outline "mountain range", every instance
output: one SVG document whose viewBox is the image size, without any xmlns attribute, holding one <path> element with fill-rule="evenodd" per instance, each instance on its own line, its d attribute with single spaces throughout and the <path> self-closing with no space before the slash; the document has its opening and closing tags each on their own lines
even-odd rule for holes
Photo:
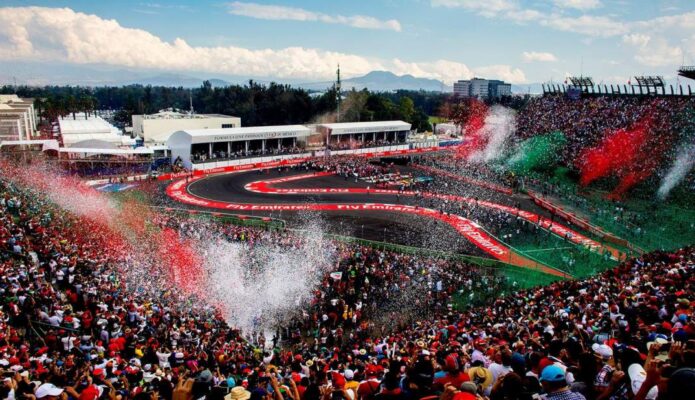
<svg viewBox="0 0 695 400">
<path fill-rule="evenodd" d="M 54 85 L 109 86 L 119 86 L 136 84 L 158 86 L 193 88 L 201 86 L 204 80 L 209 80 L 214 87 L 220 87 L 236 84 L 246 84 L 251 79 L 260 83 L 277 82 L 303 88 L 311 92 L 322 92 L 333 85 L 333 81 L 307 82 L 295 79 L 259 78 L 213 74 L 202 72 L 174 73 L 155 71 L 132 70 L 101 65 L 80 65 L 55 63 L 50 65 L 32 62 L 3 62 L 3 66 L 0 70 L 0 85 L 17 83 L 35 86 Z M 385 91 L 408 90 L 451 93 L 453 88 L 436 79 L 420 78 L 409 75 L 399 75 L 386 71 L 371 71 L 365 75 L 342 80 L 342 90 L 360 90 L 365 88 L 372 91 Z M 523 94 L 530 93 L 535 94 L 541 92 L 541 86 L 538 82 L 512 86 L 513 93 Z"/>
<path fill-rule="evenodd" d="M 342 90 L 361 90 L 365 88 L 372 91 L 419 90 L 435 92 L 451 92 L 452 88 L 439 80 L 424 78 L 418 78 L 411 75 L 404 75 L 400 76 L 387 71 L 373 71 L 363 76 L 346 79 L 341 82 Z M 327 82 L 307 83 L 298 83 L 296 85 L 309 90 L 323 90 L 333 84 L 332 80 Z"/>
<path fill-rule="evenodd" d="M 55 63 L 50 65 L 31 62 L 3 62 L 3 67 L 0 71 L 0 84 L 22 84 L 34 86 L 52 85 L 119 86 L 135 84 L 192 88 L 200 86 L 204 80 L 209 80 L 215 88 L 232 84 L 245 84 L 251 79 L 260 83 L 277 82 L 303 88 L 310 91 L 323 91 L 332 86 L 333 81 L 307 82 L 295 79 L 264 78 L 221 75 L 212 75 L 204 72 L 174 73 L 155 71 L 132 70 L 99 65 L 80 65 Z M 399 76 L 387 71 L 373 71 L 363 76 L 342 80 L 342 90 L 360 89 L 366 88 L 373 91 L 418 90 L 441 92 L 451 92 L 451 87 L 435 79 L 419 78 L 409 75 Z"/>
</svg>

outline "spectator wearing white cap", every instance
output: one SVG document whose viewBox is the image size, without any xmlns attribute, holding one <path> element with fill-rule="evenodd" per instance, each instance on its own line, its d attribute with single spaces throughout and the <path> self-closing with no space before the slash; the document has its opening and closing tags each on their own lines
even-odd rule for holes
<svg viewBox="0 0 695 400">
<path fill-rule="evenodd" d="M 612 375 L 615 370 L 613 363 L 613 351 L 609 345 L 594 343 L 592 346 L 592 350 L 596 358 L 600 368 L 594 380 L 593 384 L 598 396 L 602 395 L 609 390 Z"/>
<path fill-rule="evenodd" d="M 647 373 L 641 364 L 637 363 L 634 363 L 628 367 L 628 374 L 630 381 L 631 390 L 633 394 L 639 393 L 641 387 L 644 383 L 647 377 Z M 645 399 L 649 400 L 653 400 L 657 399 L 658 395 L 658 388 L 659 387 L 655 386 L 650 389 L 646 395 Z"/>
<path fill-rule="evenodd" d="M 36 400 L 43 400 L 41 399 L 50 400 L 54 400 L 63 397 L 64 389 L 57 387 L 50 383 L 44 383 L 38 387 L 35 393 Z"/>
<path fill-rule="evenodd" d="M 345 389 L 352 392 L 353 396 L 351 397 L 356 398 L 357 398 L 357 390 L 359 386 L 359 382 L 355 381 L 354 378 L 354 373 L 355 372 L 350 369 L 345 369 L 343 374 L 345 378 L 346 382 L 345 385 Z"/>
</svg>

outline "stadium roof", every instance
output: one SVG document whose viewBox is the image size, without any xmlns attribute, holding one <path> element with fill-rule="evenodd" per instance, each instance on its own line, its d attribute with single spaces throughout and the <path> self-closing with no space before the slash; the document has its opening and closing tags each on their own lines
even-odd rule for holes
<svg viewBox="0 0 695 400">
<path fill-rule="evenodd" d="M 74 119 L 70 116 L 59 119 L 60 131 L 62 135 L 83 134 L 101 134 L 118 133 L 119 130 L 100 117 L 88 117 L 78 116 L 78 118 Z"/>
<path fill-rule="evenodd" d="M 42 151 L 49 150 L 59 150 L 59 145 L 56 139 L 46 139 L 44 140 L 14 140 L 4 141 L 0 142 L 0 148 L 8 146 L 21 146 L 42 145 Z"/>
<path fill-rule="evenodd" d="M 126 155 L 149 154 L 153 154 L 153 150 L 149 148 L 144 147 L 140 147 L 132 149 L 123 149 L 101 148 L 80 148 L 75 147 L 71 148 L 60 148 L 59 151 L 61 153 L 80 153 L 95 154 L 118 155 Z"/>
<path fill-rule="evenodd" d="M 168 110 L 163 110 L 159 112 L 154 114 L 143 114 L 142 118 L 147 120 L 154 119 L 195 119 L 218 118 L 234 118 L 236 117 L 220 114 L 197 114 L 193 113 L 183 112 Z"/>
<path fill-rule="evenodd" d="M 134 140 L 127 136 L 112 134 L 103 134 L 105 133 L 91 134 L 87 133 L 85 134 L 74 134 L 64 135 L 62 138 L 64 146 L 69 147 L 77 146 L 78 147 L 81 142 L 94 141 L 98 141 L 112 144 L 113 146 L 130 145 L 134 143 Z"/>
<path fill-rule="evenodd" d="M 680 76 L 687 77 L 685 78 L 695 79 L 695 66 L 682 66 L 678 71 Z"/>
<path fill-rule="evenodd" d="M 206 129 L 194 129 L 177 131 L 169 138 L 168 143 L 173 141 L 178 142 L 183 140 L 188 141 L 192 144 L 218 142 L 227 142 L 251 140 L 268 139 L 288 138 L 309 136 L 311 131 L 308 127 L 301 125 L 284 125 L 280 126 L 267 126 L 245 127 Z"/>
<path fill-rule="evenodd" d="M 318 127 L 329 130 L 331 135 L 352 134 L 360 133 L 383 132 L 411 130 L 411 124 L 398 120 L 396 121 L 379 121 L 357 122 L 337 123 L 319 124 Z"/>
</svg>

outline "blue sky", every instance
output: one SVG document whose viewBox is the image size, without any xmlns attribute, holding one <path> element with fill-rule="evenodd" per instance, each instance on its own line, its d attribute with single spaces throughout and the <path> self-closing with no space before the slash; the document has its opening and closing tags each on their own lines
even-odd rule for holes
<svg viewBox="0 0 695 400">
<path fill-rule="evenodd" d="M 358 76 L 375 69 L 383 69 L 398 73 L 440 79 L 446 82 L 476 76 L 499 78 L 518 83 L 562 81 L 568 73 L 591 75 L 598 81 L 623 83 L 634 74 L 661 74 L 671 79 L 680 63 L 695 64 L 695 2 L 683 0 L 529 0 L 446 0 L 260 1 L 22 1 L 0 0 L 0 68 L 19 62 L 47 66 L 54 62 L 69 66 L 106 65 L 123 69 L 270 78 L 309 82 L 331 79 L 338 61 L 345 76 Z M 36 81 L 50 81 L 50 70 L 37 68 Z"/>
</svg>

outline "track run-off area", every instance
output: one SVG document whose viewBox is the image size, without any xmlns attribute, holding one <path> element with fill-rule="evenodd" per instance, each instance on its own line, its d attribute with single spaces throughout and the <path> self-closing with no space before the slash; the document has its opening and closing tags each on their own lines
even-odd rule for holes
<svg viewBox="0 0 695 400">
<path fill-rule="evenodd" d="M 461 202 L 503 212 L 523 219 L 572 242 L 577 245 L 587 247 L 594 251 L 609 251 L 613 257 L 618 257 L 617 251 L 563 225 L 535 213 L 489 201 L 454 195 L 407 190 L 355 187 L 277 187 L 289 183 L 301 183 L 333 175 L 333 172 L 313 172 L 275 178 L 254 180 L 243 185 L 243 190 L 264 198 L 262 202 L 251 202 L 239 195 L 240 201 L 216 198 L 204 197 L 189 190 L 191 185 L 219 175 L 208 175 L 182 178 L 171 183 L 166 190 L 167 195 L 178 202 L 198 207 L 227 210 L 239 212 L 274 212 L 283 211 L 294 212 L 305 211 L 328 212 L 336 211 L 353 213 L 370 212 L 388 212 L 415 215 L 440 221 L 450 226 L 471 243 L 493 258 L 518 267 L 529 268 L 548 274 L 565 278 L 572 277 L 564 272 L 540 263 L 514 251 L 477 223 L 462 216 L 416 205 L 377 202 L 379 196 L 395 196 L 433 198 L 455 202 Z M 315 196 L 330 195 L 349 196 L 350 202 L 328 201 L 322 200 L 317 202 Z M 312 201 L 297 195 L 312 196 Z M 237 174 L 234 172 L 228 172 L 221 175 Z"/>
</svg>

